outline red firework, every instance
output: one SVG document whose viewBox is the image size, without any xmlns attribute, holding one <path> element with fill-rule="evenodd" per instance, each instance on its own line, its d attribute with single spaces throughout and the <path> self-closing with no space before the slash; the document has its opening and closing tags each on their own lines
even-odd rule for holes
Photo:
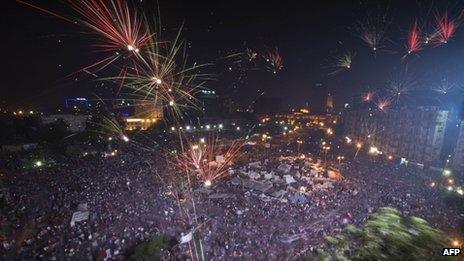
<svg viewBox="0 0 464 261">
<path fill-rule="evenodd" d="M 84 24 L 93 31 L 101 36 L 105 39 L 105 43 L 96 45 L 107 51 L 112 51 L 125 50 L 138 53 L 140 49 L 146 45 L 150 37 L 150 35 L 144 27 L 142 20 L 138 13 L 129 7 L 127 1 L 119 0 L 90 0 L 80 1 L 66 0 L 67 4 L 81 16 Z"/>
<path fill-rule="evenodd" d="M 408 55 L 418 51 L 422 50 L 422 43 L 420 37 L 421 34 L 416 21 L 412 26 L 410 29 L 408 37 L 407 45 L 407 49 Z"/>
<path fill-rule="evenodd" d="M 79 16 L 75 19 L 64 16 L 21 0 L 16 0 L 18 2 L 58 18 L 74 24 L 82 24 L 100 37 L 99 43 L 93 45 L 99 49 L 97 50 L 105 53 L 110 52 L 111 56 L 102 59 L 79 70 L 77 72 L 85 71 L 99 66 L 100 70 L 111 64 L 121 57 L 130 57 L 138 54 L 140 50 L 148 45 L 151 35 L 145 25 L 142 18 L 134 9 L 130 7 L 127 1 L 121 0 L 61 0 Z"/>
<path fill-rule="evenodd" d="M 457 21 L 453 19 L 449 18 L 448 14 L 446 11 L 442 16 L 436 15 L 435 18 L 437 30 L 437 36 L 436 43 L 439 44 L 446 44 L 454 35 L 457 29 L 458 25 Z"/>
<path fill-rule="evenodd" d="M 364 102 L 370 102 L 373 100 L 375 93 L 373 91 L 370 91 L 366 92 L 364 95 L 363 93 L 362 100 Z"/>
<path fill-rule="evenodd" d="M 272 48 L 274 49 L 268 49 L 266 53 L 263 56 L 267 63 L 268 62 L 269 63 L 271 68 L 269 68 L 273 71 L 274 75 L 276 73 L 283 68 L 283 59 L 279 52 L 277 48 Z"/>
</svg>

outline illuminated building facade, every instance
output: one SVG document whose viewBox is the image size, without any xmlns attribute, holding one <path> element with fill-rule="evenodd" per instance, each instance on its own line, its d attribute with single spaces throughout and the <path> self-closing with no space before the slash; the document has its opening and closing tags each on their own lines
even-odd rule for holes
<svg viewBox="0 0 464 261">
<path fill-rule="evenodd" d="M 457 142 L 455 147 L 453 156 L 452 161 L 452 167 L 457 170 L 461 171 L 464 170 L 464 121 L 461 121 L 459 129 L 459 134 Z"/>
<path fill-rule="evenodd" d="M 136 113 L 132 116 L 124 118 L 125 124 L 125 129 L 130 131 L 133 130 L 147 130 L 151 128 L 157 122 L 163 118 L 163 110 L 161 104 L 156 104 L 152 102 L 147 101 L 147 102 L 142 101 L 134 107 Z"/>
<path fill-rule="evenodd" d="M 332 97 L 331 93 L 328 93 L 326 101 L 325 108 L 327 113 L 332 113 L 334 110 L 333 95 Z"/>
<path fill-rule="evenodd" d="M 429 164 L 439 160 L 443 144 L 445 129 L 448 116 L 448 111 L 443 110 L 433 107 L 420 107 L 395 110 L 391 110 L 386 113 L 367 109 L 347 111 L 344 117 L 345 130 L 345 134 L 351 138 L 361 141 L 378 148 L 383 153 L 390 156 L 404 158 L 412 162 L 423 164 Z"/>
</svg>

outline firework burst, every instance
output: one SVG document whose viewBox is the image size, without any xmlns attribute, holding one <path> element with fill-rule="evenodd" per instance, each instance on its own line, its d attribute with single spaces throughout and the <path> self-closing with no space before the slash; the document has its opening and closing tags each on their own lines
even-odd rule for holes
<svg viewBox="0 0 464 261">
<path fill-rule="evenodd" d="M 340 56 L 336 57 L 335 56 L 335 61 L 333 66 L 331 67 L 338 69 L 328 74 L 335 74 L 340 72 L 344 70 L 348 70 L 351 69 L 352 63 L 353 57 L 354 59 L 354 54 L 350 53 L 347 53 Z"/>
<path fill-rule="evenodd" d="M 410 28 L 406 47 L 407 49 L 407 54 L 403 56 L 403 60 L 404 59 L 409 55 L 415 53 L 423 49 L 422 48 L 421 34 L 416 21 Z"/>
<path fill-rule="evenodd" d="M 372 91 L 368 91 L 364 93 L 361 98 L 363 102 L 369 102 L 373 101 L 375 94 L 376 93 Z"/>
<path fill-rule="evenodd" d="M 364 21 L 358 23 L 357 29 L 359 33 L 359 37 L 375 52 L 382 47 L 383 42 L 385 39 L 385 33 L 387 28 L 389 24 L 387 16 L 387 11 L 383 15 L 377 16 L 372 15 L 368 15 Z"/>
<path fill-rule="evenodd" d="M 385 112 L 387 111 L 391 104 L 391 100 L 388 98 L 382 98 L 380 99 L 375 103 L 377 107 L 380 111 Z"/>
<path fill-rule="evenodd" d="M 77 72 L 92 70 L 97 71 L 102 70 L 120 58 L 129 58 L 133 56 L 140 57 L 139 52 L 144 48 L 152 37 L 144 25 L 143 20 L 136 10 L 130 7 L 127 1 L 121 0 L 110 0 L 106 1 L 98 0 L 79 0 L 81 1 L 68 0 L 62 1 L 76 14 L 76 18 L 69 18 L 21 0 L 16 0 L 18 2 L 71 23 L 83 25 L 96 35 L 99 36 L 96 44 L 93 45 L 98 52 L 106 53 L 110 53 L 110 55 L 79 70 Z M 125 72 L 125 69 L 120 72 Z"/>
<path fill-rule="evenodd" d="M 442 94 L 444 95 L 449 93 L 454 89 L 455 85 L 449 82 L 447 78 L 442 79 L 442 80 L 439 85 L 434 88 L 432 88 L 432 90 L 440 94 Z"/>
<path fill-rule="evenodd" d="M 436 28 L 437 35 L 436 40 L 435 39 L 436 44 L 446 44 L 454 35 L 456 31 L 458 26 L 458 22 L 456 20 L 449 18 L 449 16 L 447 12 L 446 12 L 441 15 L 437 15 L 435 16 Z"/>
<path fill-rule="evenodd" d="M 223 178 L 228 175 L 230 167 L 240 154 L 240 150 L 244 143 L 241 141 L 233 141 L 229 144 L 225 144 L 221 142 L 213 136 L 210 136 L 206 141 L 198 143 L 188 142 L 188 147 L 184 153 L 179 154 L 176 158 L 176 165 L 179 167 L 180 171 L 189 171 L 195 174 L 198 180 L 200 180 L 206 186 L 211 186 L 213 181 Z"/>
<path fill-rule="evenodd" d="M 151 103 L 160 106 L 174 118 L 181 118 L 181 110 L 187 108 L 198 108 L 197 100 L 194 96 L 204 88 L 205 81 L 209 79 L 211 75 L 199 73 L 207 64 L 188 66 L 187 61 L 185 42 L 180 39 L 180 29 L 178 34 L 174 41 L 168 43 L 158 44 L 149 44 L 144 55 L 140 57 L 139 61 L 134 69 L 130 71 L 122 77 L 117 77 L 116 80 L 125 81 L 124 87 L 132 91 L 132 96 L 144 103 Z"/>
<path fill-rule="evenodd" d="M 408 96 L 414 88 L 415 87 L 417 83 L 411 76 L 411 75 L 406 72 L 402 73 L 400 73 L 395 76 L 389 83 L 387 89 L 386 89 L 389 94 L 389 96 L 390 100 L 394 100 L 397 104 L 400 100 Z"/>
<path fill-rule="evenodd" d="M 271 48 L 267 49 L 263 56 L 263 57 L 268 64 L 269 66 L 269 70 L 273 72 L 275 74 L 279 71 L 283 69 L 283 58 L 279 52 L 277 48 Z"/>
</svg>

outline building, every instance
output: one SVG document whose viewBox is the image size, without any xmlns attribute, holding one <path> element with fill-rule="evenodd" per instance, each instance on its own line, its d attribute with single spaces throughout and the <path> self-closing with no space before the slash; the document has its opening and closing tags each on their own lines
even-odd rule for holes
<svg viewBox="0 0 464 261">
<path fill-rule="evenodd" d="M 85 115 L 79 114 L 80 115 L 68 114 L 53 114 L 55 115 L 50 115 L 42 117 L 42 123 L 44 124 L 48 124 L 53 123 L 60 119 L 64 121 L 68 126 L 68 130 L 72 132 L 81 132 L 85 131 L 87 122 L 90 118 L 90 116 L 89 115 Z"/>
<path fill-rule="evenodd" d="M 125 124 L 125 130 L 147 130 L 154 126 L 156 122 L 163 119 L 163 109 L 161 104 L 157 104 L 150 101 L 140 101 L 134 108 L 134 115 L 127 117 L 123 117 Z"/>
<path fill-rule="evenodd" d="M 442 110 L 435 107 L 420 107 L 416 108 L 407 108 L 396 110 L 392 110 L 387 113 L 366 109 L 353 110 L 347 111 L 344 116 L 345 134 L 349 137 L 374 147 L 386 155 L 405 159 L 411 162 L 426 164 L 437 162 L 440 158 L 443 143 L 446 124 L 448 117 L 448 111 Z"/>
<path fill-rule="evenodd" d="M 326 112 L 329 113 L 333 113 L 334 109 L 333 97 L 330 92 L 329 94 L 328 92 L 327 97 L 325 107 Z"/>
<path fill-rule="evenodd" d="M 461 171 L 464 170 L 464 121 L 461 121 L 459 129 L 459 133 L 458 137 L 454 151 L 452 161 L 452 167 L 457 170 Z"/>
</svg>

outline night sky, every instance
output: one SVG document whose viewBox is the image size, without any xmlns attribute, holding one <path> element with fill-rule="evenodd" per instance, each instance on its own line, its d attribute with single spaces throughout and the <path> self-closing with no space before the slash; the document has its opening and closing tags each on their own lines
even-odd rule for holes
<svg viewBox="0 0 464 261">
<path fill-rule="evenodd" d="M 314 108 L 319 108 L 328 90 L 335 95 L 335 104 L 340 107 L 358 97 L 369 88 L 381 94 L 391 80 L 407 71 L 415 86 L 401 102 L 412 104 L 438 105 L 455 108 L 462 102 L 464 61 L 464 26 L 459 28 L 455 36 L 446 45 L 428 47 L 404 61 L 400 58 L 407 52 L 405 46 L 409 28 L 416 19 L 424 31 L 433 23 L 435 13 L 447 10 L 451 17 L 458 17 L 464 6 L 463 1 L 329 1 L 202 1 L 160 0 L 161 17 L 165 36 L 169 38 L 184 24 L 184 36 L 189 44 L 190 62 L 215 63 L 208 69 L 217 76 L 208 86 L 224 95 L 229 95 L 246 105 L 264 92 L 263 98 L 276 98 L 282 101 L 283 110 L 307 104 Z M 95 53 L 91 46 L 97 38 L 89 33 L 87 28 L 73 25 L 15 2 L 8 0 L 1 3 L 3 12 L 1 19 L 3 61 L 0 94 L 2 105 L 11 108 L 18 106 L 39 106 L 44 107 L 62 103 L 62 98 L 98 94 L 101 83 L 88 75 L 79 74 L 67 77 L 80 68 L 101 58 L 101 54 Z M 269 48 L 277 47 L 284 60 L 284 68 L 275 74 L 264 69 L 234 64 L 223 57 L 249 48 L 259 53 Z M 386 14 L 388 18 L 384 43 L 375 54 L 360 38 L 355 26 L 363 21 L 367 15 L 377 16 Z M 348 52 L 355 54 L 351 68 L 334 74 L 334 58 Z M 39 6 L 65 14 L 71 13 L 58 1 L 30 1 Z M 156 1 L 134 1 L 135 5 L 149 14 L 154 14 Z M 448 94 L 440 94 L 431 90 L 444 82 L 452 87 Z"/>
</svg>

